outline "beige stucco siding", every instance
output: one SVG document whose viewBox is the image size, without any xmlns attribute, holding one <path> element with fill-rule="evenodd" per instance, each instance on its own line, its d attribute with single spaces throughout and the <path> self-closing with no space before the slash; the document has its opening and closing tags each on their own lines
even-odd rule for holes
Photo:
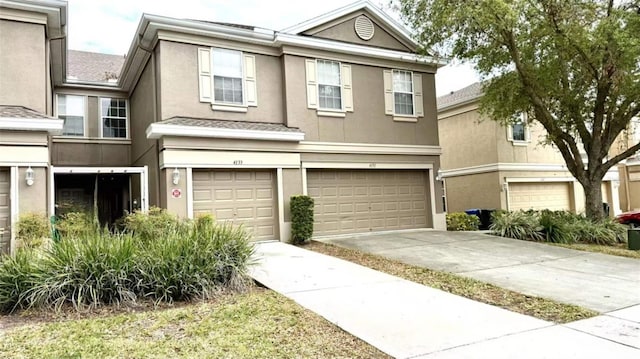
<svg viewBox="0 0 640 359">
<path fill-rule="evenodd" d="M 508 140 L 506 127 L 500 126 L 496 135 L 498 152 L 498 161 L 505 163 L 542 163 L 549 164 L 554 163 L 561 164 L 565 163 L 558 149 L 551 145 L 544 144 L 546 134 L 546 130 L 537 122 L 529 125 L 528 129 L 530 136 L 530 140 L 525 143 L 515 143 Z"/>
<path fill-rule="evenodd" d="M 495 172 L 485 173 L 465 176 L 446 178 L 447 212 L 458 212 L 473 208 L 490 209 L 499 209 L 504 207 L 501 201 L 501 189 L 499 173 Z"/>
<path fill-rule="evenodd" d="M 43 25 L 18 22 L 14 21 L 0 20 L 0 104 L 9 105 L 21 105 L 43 113 L 47 113 L 47 99 L 49 95 L 47 91 L 48 78 L 47 74 L 45 29 Z"/>
<path fill-rule="evenodd" d="M 503 133 L 495 122 L 486 120 L 482 121 L 477 111 L 477 107 L 471 106 L 460 112 L 453 115 L 444 117 L 441 115 L 438 122 L 441 147 L 442 145 L 443 152 L 441 159 L 443 169 L 447 170 L 481 165 L 498 162 L 498 151 L 496 145 L 496 138 L 498 133 Z"/>
<path fill-rule="evenodd" d="M 51 147 L 51 163 L 55 166 L 127 166 L 131 163 L 130 156 L 130 144 L 111 144 L 91 143 L 87 142 L 81 143 L 68 143 L 54 142 Z"/>
<path fill-rule="evenodd" d="M 312 29 L 305 32 L 305 34 L 327 39 L 340 41 L 362 45 L 389 49 L 401 51 L 412 51 L 407 47 L 391 35 L 388 31 L 377 24 L 371 19 L 374 24 L 374 36 L 369 40 L 362 40 L 355 32 L 354 27 L 356 19 L 363 12 L 357 12 L 335 20 L 331 23 L 329 27 L 322 25 L 321 27 Z"/>
<path fill-rule="evenodd" d="M 237 113 L 221 111 L 212 111 L 211 103 L 199 101 L 197 50 L 199 46 L 160 40 L 160 80 L 161 106 L 162 120 L 177 116 L 261 122 L 283 123 L 283 99 L 281 66 L 279 57 L 254 54 L 256 61 L 256 76 L 258 100 L 258 107 L 249 107 L 247 113 Z"/>
<path fill-rule="evenodd" d="M 46 132 L 28 131 L 0 131 L 0 145 L 18 145 L 47 146 L 48 142 L 48 135 Z"/>
<path fill-rule="evenodd" d="M 156 90 L 154 72 L 154 56 L 147 63 L 145 68 L 130 98 L 130 134 L 132 139 L 131 150 L 131 166 L 148 166 L 148 174 L 149 206 L 160 206 L 160 195 L 159 182 L 158 154 L 157 141 L 146 139 L 146 130 L 149 125 L 156 121 Z"/>
<path fill-rule="evenodd" d="M 354 112 L 347 112 L 344 118 L 319 116 L 317 110 L 307 108 L 305 68 L 305 57 L 284 55 L 286 103 L 286 117 L 288 126 L 301 128 L 305 133 L 305 140 L 312 141 L 423 145 L 438 145 L 438 137 L 435 100 L 435 84 L 433 74 L 422 73 L 423 89 L 423 105 L 426 116 L 418 118 L 417 122 L 395 122 L 391 116 L 385 115 L 383 73 L 386 68 L 349 63 L 343 63 L 351 66 Z"/>
<path fill-rule="evenodd" d="M 34 175 L 34 182 L 32 186 L 28 186 L 24 180 L 28 167 L 20 167 L 18 170 L 18 177 L 20 180 L 18 183 L 19 213 L 32 213 L 47 214 L 47 191 L 48 173 L 46 167 L 33 167 Z"/>
</svg>

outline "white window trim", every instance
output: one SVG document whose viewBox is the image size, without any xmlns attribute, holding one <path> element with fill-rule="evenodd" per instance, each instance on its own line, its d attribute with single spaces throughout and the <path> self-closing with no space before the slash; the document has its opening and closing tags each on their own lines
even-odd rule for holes
<svg viewBox="0 0 640 359">
<path fill-rule="evenodd" d="M 117 141 L 121 141 L 130 140 L 130 128 L 129 103 L 128 99 L 120 97 L 112 97 L 102 96 L 98 98 L 99 104 L 98 108 L 99 112 L 98 116 L 99 120 L 99 139 L 105 139 Z M 122 138 L 123 137 L 105 137 L 103 133 L 102 98 L 116 99 L 125 100 L 126 120 L 126 137 Z"/>
<path fill-rule="evenodd" d="M 245 78 L 244 59 L 244 52 L 239 50 L 230 49 L 218 47 L 211 47 L 211 77 L 212 93 L 211 100 L 213 110 L 223 111 L 227 110 L 235 112 L 247 112 L 245 111 L 237 111 L 236 109 L 249 107 L 247 104 Z M 214 65 L 214 56 L 216 50 L 221 50 L 240 53 L 240 68 L 241 74 L 240 78 L 242 87 L 242 103 L 237 103 L 220 101 L 216 101 L 215 96 L 215 83 L 216 69 Z"/>
<path fill-rule="evenodd" d="M 507 139 L 511 142 L 513 146 L 527 146 L 531 141 L 530 131 L 528 122 L 526 114 L 520 114 L 520 120 L 524 127 L 524 132 L 525 140 L 515 140 L 513 137 L 513 125 L 516 123 L 509 123 L 507 127 Z"/>
<path fill-rule="evenodd" d="M 415 92 L 414 75 L 413 71 L 407 70 L 396 69 L 392 69 L 391 83 L 393 95 L 393 103 L 394 121 L 417 122 L 416 108 L 415 99 Z M 396 113 L 395 93 L 396 93 L 394 85 L 394 76 L 393 76 L 395 72 L 400 72 L 409 73 L 411 81 L 411 86 L 412 90 L 410 93 L 412 97 L 412 108 L 413 114 L 400 114 Z M 409 93 L 407 92 L 398 92 L 399 93 Z"/>
<path fill-rule="evenodd" d="M 318 116 L 339 117 L 345 117 L 336 114 L 345 113 L 345 107 L 343 91 L 342 64 L 340 61 L 324 59 L 315 59 L 316 65 L 316 83 L 317 103 L 318 105 L 317 110 Z M 320 91 L 319 70 L 318 61 L 323 61 L 330 62 L 338 64 L 338 71 L 340 82 L 338 86 L 340 91 L 340 95 L 341 109 L 326 108 L 320 107 Z M 334 116 L 329 113 L 335 113 L 335 116 Z M 328 85 L 331 86 L 336 86 L 334 85 Z"/>
<path fill-rule="evenodd" d="M 67 93 L 61 92 L 63 93 L 56 93 L 55 97 L 54 110 L 54 117 L 58 118 L 59 114 L 58 111 L 59 95 L 68 96 L 79 96 L 84 98 L 84 102 L 83 107 L 84 105 L 83 124 L 83 135 L 81 136 L 63 135 L 64 127 L 64 119 L 63 122 L 63 127 L 60 132 L 61 134 L 54 137 L 69 138 L 84 138 L 88 137 L 87 131 L 88 131 L 88 95 L 80 95 L 72 93 Z"/>
</svg>

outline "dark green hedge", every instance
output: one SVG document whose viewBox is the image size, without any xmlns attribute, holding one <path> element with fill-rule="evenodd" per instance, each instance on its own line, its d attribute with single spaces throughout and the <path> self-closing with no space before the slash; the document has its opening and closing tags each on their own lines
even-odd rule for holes
<svg viewBox="0 0 640 359">
<path fill-rule="evenodd" d="M 314 213 L 314 199 L 305 195 L 296 195 L 291 197 L 290 203 L 292 220 L 292 242 L 295 244 L 301 244 L 310 239 L 313 233 L 313 225 L 314 221 L 313 217 Z"/>
</svg>

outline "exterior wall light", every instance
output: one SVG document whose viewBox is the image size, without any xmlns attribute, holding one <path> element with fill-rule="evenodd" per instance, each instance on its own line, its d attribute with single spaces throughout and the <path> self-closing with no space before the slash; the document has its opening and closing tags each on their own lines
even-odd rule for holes
<svg viewBox="0 0 640 359">
<path fill-rule="evenodd" d="M 35 176 L 34 170 L 29 166 L 25 173 L 25 179 L 27 186 L 31 186 L 34 184 Z"/>
<path fill-rule="evenodd" d="M 180 173 L 178 169 L 176 167 L 172 173 L 172 183 L 175 185 L 179 184 L 180 180 Z"/>
</svg>

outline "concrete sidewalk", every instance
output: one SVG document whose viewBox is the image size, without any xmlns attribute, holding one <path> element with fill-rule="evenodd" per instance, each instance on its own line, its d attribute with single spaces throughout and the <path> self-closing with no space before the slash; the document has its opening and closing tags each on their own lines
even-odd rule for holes
<svg viewBox="0 0 640 359">
<path fill-rule="evenodd" d="M 251 274 L 258 282 L 288 297 L 393 357 L 402 358 L 602 358 L 640 358 L 640 345 L 624 343 L 602 335 L 585 333 L 580 327 L 561 326 L 457 296 L 379 272 L 348 262 L 278 242 L 257 243 L 256 253 L 259 263 L 251 269 Z M 640 317 L 638 322 L 629 321 L 630 325 L 640 327 Z M 638 309 L 630 309 L 634 312 L 625 316 L 638 315 Z"/>
</svg>

